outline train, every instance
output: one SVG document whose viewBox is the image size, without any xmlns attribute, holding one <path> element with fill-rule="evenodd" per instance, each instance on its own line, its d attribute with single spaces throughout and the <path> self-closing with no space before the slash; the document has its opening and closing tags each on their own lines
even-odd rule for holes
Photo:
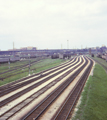
<svg viewBox="0 0 107 120">
<path fill-rule="evenodd" d="M 55 53 L 52 55 L 51 56 L 52 59 L 56 59 L 59 58 L 59 54 L 57 53 Z"/>
<path fill-rule="evenodd" d="M 4 63 L 9 62 L 9 58 L 0 58 L 0 63 Z"/>
<path fill-rule="evenodd" d="M 20 61 L 20 57 L 18 56 L 13 56 L 15 57 L 11 56 L 4 56 L 0 57 L 0 63 L 13 62 Z"/>
<path fill-rule="evenodd" d="M 94 54 L 91 54 L 92 57 L 94 57 Z"/>
<path fill-rule="evenodd" d="M 107 63 L 107 54 L 97 54 L 97 57 L 101 58 L 105 60 L 106 60 Z"/>
<path fill-rule="evenodd" d="M 61 59 L 65 59 L 68 58 L 68 60 L 71 56 L 71 54 L 66 53 L 60 54 L 62 53 L 55 53 L 51 55 L 52 60 L 53 59 L 57 59 L 57 58 Z"/>
</svg>

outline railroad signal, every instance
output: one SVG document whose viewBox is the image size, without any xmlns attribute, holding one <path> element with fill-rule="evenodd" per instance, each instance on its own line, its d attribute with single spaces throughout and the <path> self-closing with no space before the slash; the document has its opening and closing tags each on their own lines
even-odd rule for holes
<svg viewBox="0 0 107 120">
<path fill-rule="evenodd" d="M 9 68 L 10 70 L 10 58 L 8 62 Z"/>
</svg>

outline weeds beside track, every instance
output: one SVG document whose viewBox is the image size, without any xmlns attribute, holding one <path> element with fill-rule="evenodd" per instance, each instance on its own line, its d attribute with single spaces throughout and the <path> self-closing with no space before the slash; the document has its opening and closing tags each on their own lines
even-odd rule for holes
<svg viewBox="0 0 107 120">
<path fill-rule="evenodd" d="M 107 75 L 105 71 L 102 66 L 101 66 L 97 64 L 96 63 L 93 76 L 90 76 L 88 81 L 82 94 L 81 102 L 79 106 L 77 107 L 78 109 L 74 118 L 71 119 L 73 120 L 79 120 L 77 119 L 82 120 L 107 120 L 107 92 L 106 94 L 107 90 Z"/>
</svg>

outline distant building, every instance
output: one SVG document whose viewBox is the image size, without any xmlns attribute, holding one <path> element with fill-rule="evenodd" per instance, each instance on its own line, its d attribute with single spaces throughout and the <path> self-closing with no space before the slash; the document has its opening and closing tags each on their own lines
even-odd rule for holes
<svg viewBox="0 0 107 120">
<path fill-rule="evenodd" d="M 20 50 L 27 50 L 27 47 L 21 47 Z"/>
<path fill-rule="evenodd" d="M 37 50 L 36 47 L 32 47 L 30 46 L 28 47 L 23 47 L 19 49 L 21 50 Z"/>
<path fill-rule="evenodd" d="M 96 47 L 96 49 L 100 49 L 100 47 Z"/>
</svg>

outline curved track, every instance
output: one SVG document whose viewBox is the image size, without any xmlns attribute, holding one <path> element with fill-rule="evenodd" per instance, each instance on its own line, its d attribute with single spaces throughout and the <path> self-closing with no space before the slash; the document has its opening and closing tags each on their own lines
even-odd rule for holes
<svg viewBox="0 0 107 120">
<path fill-rule="evenodd" d="M 11 87 L 5 87 L 8 89 L 4 90 L 6 89 L 1 90 L 0 94 L 1 98 L 0 105 L 0 120 L 3 119 L 8 119 L 12 120 L 17 119 L 28 119 L 30 120 L 42 118 L 44 119 L 44 117 L 46 113 L 54 103 L 62 94 L 63 96 L 64 91 L 66 91 L 70 84 L 72 84 L 79 74 L 80 76 L 81 70 L 85 70 L 83 71 L 81 79 L 85 78 L 84 79 L 84 82 L 81 83 L 82 85 L 78 82 L 77 82 L 79 86 L 83 86 L 82 87 L 80 91 L 79 89 L 80 93 L 82 89 L 87 78 L 87 77 L 84 78 L 83 75 L 84 76 L 88 76 L 91 69 L 93 63 L 90 59 L 80 56 L 81 57 L 77 57 L 68 62 L 61 65 L 48 70 L 34 76 L 32 76 L 29 78 L 27 78 L 22 81 L 16 82 L 18 83 L 11 84 Z M 58 115 L 56 111 L 52 116 L 51 114 L 51 119 L 60 119 L 59 115 L 65 114 L 63 113 L 63 109 L 65 106 L 66 103 L 68 103 L 66 100 L 69 98 L 67 97 L 61 104 L 62 107 L 64 105 L 64 107 L 60 108 L 59 106 L 58 111 L 60 111 Z M 74 88 L 76 88 L 77 84 L 76 83 L 68 96 L 75 91 Z M 82 81 L 81 80 L 77 80 L 80 81 Z"/>
<path fill-rule="evenodd" d="M 62 68 L 66 66 L 66 65 L 70 65 L 72 62 L 73 64 L 73 61 L 77 60 L 76 59 L 76 58 L 71 62 L 69 63 L 67 61 L 67 63 L 63 65 L 63 63 L 61 66 L 52 68 L 52 69 L 47 70 L 39 73 L 26 78 L 24 78 L 18 81 L 10 83 L 11 84 L 5 85 L 2 87 L 0 87 L 0 96 L 2 96 L 12 91 L 24 86 L 32 82 L 34 82 L 34 81 L 46 76 L 56 71 L 57 70 Z"/>
</svg>

